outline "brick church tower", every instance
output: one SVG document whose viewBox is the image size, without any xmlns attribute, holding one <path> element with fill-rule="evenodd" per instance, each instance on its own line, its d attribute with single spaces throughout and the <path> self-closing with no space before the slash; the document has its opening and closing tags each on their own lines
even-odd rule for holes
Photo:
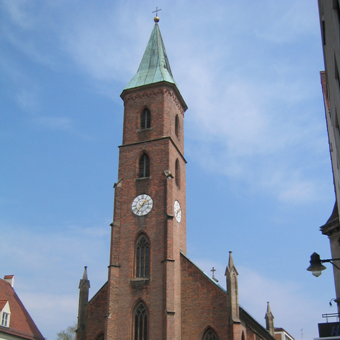
<svg viewBox="0 0 340 340">
<path fill-rule="evenodd" d="M 186 218 L 185 171 L 183 123 L 184 113 L 187 107 L 174 81 L 156 18 L 155 25 L 137 73 L 122 92 L 121 96 L 124 102 L 123 142 L 120 147 L 118 181 L 115 187 L 114 219 L 112 225 L 111 247 L 108 288 L 108 315 L 106 329 L 107 337 L 111 339 L 132 339 L 131 332 L 144 334 L 139 339 L 146 338 L 144 333 L 150 333 L 149 339 L 179 339 L 181 330 L 180 307 L 180 251 L 186 252 Z"/>
<path fill-rule="evenodd" d="M 121 94 L 124 104 L 123 143 L 120 147 L 118 180 L 115 184 L 114 216 L 111 225 L 111 244 L 108 280 L 98 292 L 88 301 L 89 284 L 86 268 L 80 286 L 77 340 L 190 340 L 194 339 L 213 340 L 223 339 L 234 340 L 274 340 L 272 336 L 238 305 L 238 294 L 237 271 L 230 252 L 226 272 L 228 292 L 205 274 L 186 256 L 186 161 L 184 157 L 184 112 L 188 109 L 174 80 L 156 17 L 155 24 L 138 70 Z"/>
</svg>

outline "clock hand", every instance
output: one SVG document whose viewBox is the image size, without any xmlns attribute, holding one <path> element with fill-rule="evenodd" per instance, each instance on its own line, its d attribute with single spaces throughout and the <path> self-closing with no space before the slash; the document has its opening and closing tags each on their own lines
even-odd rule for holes
<svg viewBox="0 0 340 340">
<path fill-rule="evenodd" d="M 138 212 L 147 201 L 147 199 L 145 199 L 139 207 L 136 212 Z"/>
</svg>

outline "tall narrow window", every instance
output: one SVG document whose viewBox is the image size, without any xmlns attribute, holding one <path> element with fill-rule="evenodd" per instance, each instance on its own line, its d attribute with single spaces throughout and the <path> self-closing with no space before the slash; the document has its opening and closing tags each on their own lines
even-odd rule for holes
<svg viewBox="0 0 340 340">
<path fill-rule="evenodd" d="M 145 153 L 144 152 L 139 161 L 139 177 L 141 178 L 145 177 L 149 177 L 150 175 L 150 163 L 148 155 Z"/>
<path fill-rule="evenodd" d="M 321 24 L 322 38 L 323 46 L 327 45 L 326 44 L 326 31 L 325 20 L 323 16 L 322 19 Z"/>
<path fill-rule="evenodd" d="M 5 312 L 3 312 L 2 315 L 2 320 L 1 325 L 5 327 L 8 327 L 8 324 L 9 314 Z"/>
<path fill-rule="evenodd" d="M 210 328 L 205 332 L 205 333 L 203 337 L 203 340 L 218 340 L 216 333 Z"/>
<path fill-rule="evenodd" d="M 151 115 L 149 110 L 145 108 L 142 113 L 141 116 L 141 129 L 146 129 L 151 127 Z"/>
<path fill-rule="evenodd" d="M 337 133 L 337 137 L 340 138 L 340 129 L 339 122 L 337 114 L 335 116 L 335 125 Z"/>
<path fill-rule="evenodd" d="M 149 277 L 149 242 L 146 236 L 142 234 L 138 239 L 136 243 L 136 277 L 139 278 L 144 278 Z"/>
<path fill-rule="evenodd" d="M 142 302 L 137 305 L 137 306 L 134 313 L 134 340 L 146 340 L 148 339 L 147 334 L 147 310 L 144 304 Z"/>
<path fill-rule="evenodd" d="M 176 115 L 175 120 L 175 133 L 178 138 L 179 138 L 179 119 L 178 115 Z"/>
<path fill-rule="evenodd" d="M 336 16 L 336 18 L 338 21 L 340 17 L 340 13 L 339 0 L 333 0 L 333 9 L 335 10 L 337 18 Z"/>
<path fill-rule="evenodd" d="M 180 187 L 180 168 L 179 161 L 180 160 L 176 159 L 175 168 L 175 178 L 176 184 L 178 187 L 179 189 Z"/>
<path fill-rule="evenodd" d="M 335 78 L 337 83 L 338 89 L 339 92 L 340 90 L 340 81 L 339 70 L 337 60 L 335 54 L 334 57 L 334 62 Z"/>
</svg>

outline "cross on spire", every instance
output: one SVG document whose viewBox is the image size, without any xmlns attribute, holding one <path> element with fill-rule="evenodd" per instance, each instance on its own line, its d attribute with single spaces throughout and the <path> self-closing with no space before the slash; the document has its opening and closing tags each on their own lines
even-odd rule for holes
<svg viewBox="0 0 340 340">
<path fill-rule="evenodd" d="M 211 270 L 212 274 L 212 279 L 217 282 L 219 281 L 215 278 L 214 273 L 216 270 L 213 266 Z"/>
<path fill-rule="evenodd" d="M 214 277 L 214 273 L 216 270 L 213 266 L 211 271 L 213 274 L 213 279 Z"/>
<path fill-rule="evenodd" d="M 158 17 L 158 12 L 162 10 L 163 9 L 158 9 L 158 7 L 156 7 L 156 10 L 151 13 L 156 13 L 156 17 Z"/>
</svg>

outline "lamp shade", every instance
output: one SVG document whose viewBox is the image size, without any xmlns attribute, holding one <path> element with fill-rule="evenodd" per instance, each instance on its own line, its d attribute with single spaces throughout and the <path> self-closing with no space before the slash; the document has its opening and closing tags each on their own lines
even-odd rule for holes
<svg viewBox="0 0 340 340">
<path fill-rule="evenodd" d="M 317 277 L 321 275 L 322 271 L 326 269 L 326 267 L 322 265 L 322 263 L 319 254 L 318 254 L 314 252 L 311 256 L 310 262 L 310 266 L 307 269 L 307 270 L 312 272 L 313 275 Z"/>
</svg>

